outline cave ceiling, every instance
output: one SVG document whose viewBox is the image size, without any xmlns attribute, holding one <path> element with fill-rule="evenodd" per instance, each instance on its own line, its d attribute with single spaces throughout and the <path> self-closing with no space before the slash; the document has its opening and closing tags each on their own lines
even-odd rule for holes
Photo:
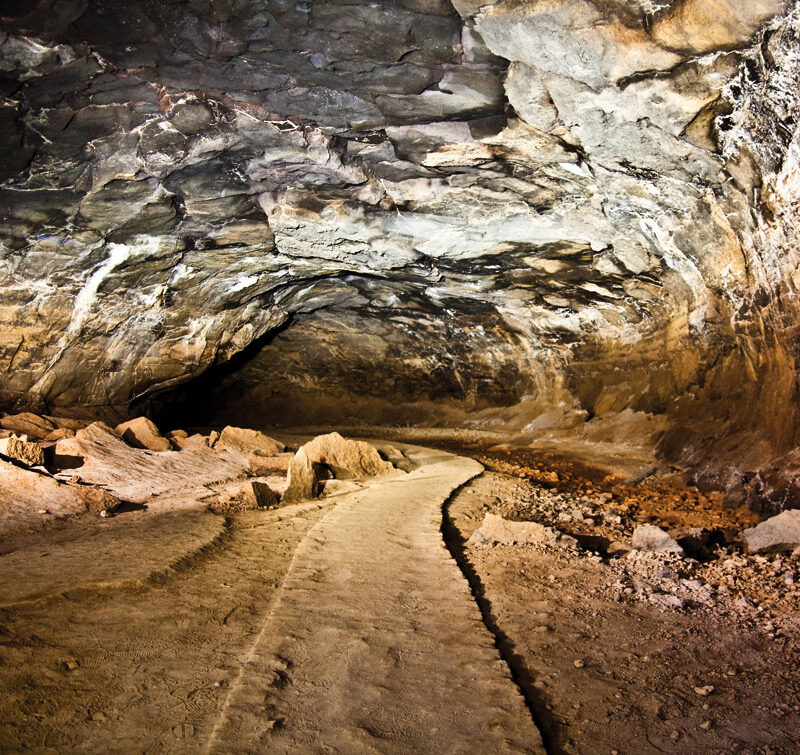
<svg viewBox="0 0 800 755">
<path fill-rule="evenodd" d="M 534 394 L 594 411 L 599 403 L 655 410 L 703 380 L 698 375 L 728 352 L 764 327 L 759 314 L 796 275 L 794 235 L 797 155 L 798 17 L 797 5 L 776 0 L 652 2 L 648 0 L 510 0 L 477 4 L 466 0 L 327 1 L 233 0 L 223 1 L 20 0 L 6 4 L 0 53 L 3 140 L 0 146 L 0 362 L 5 369 L 0 397 L 9 406 L 122 406 L 190 379 L 281 331 L 292 354 L 271 355 L 279 379 L 310 388 L 307 378 L 340 361 L 336 374 L 370 392 L 392 386 L 399 396 L 448 393 L 510 404 Z M 614 378 L 623 356 L 642 374 Z"/>
</svg>

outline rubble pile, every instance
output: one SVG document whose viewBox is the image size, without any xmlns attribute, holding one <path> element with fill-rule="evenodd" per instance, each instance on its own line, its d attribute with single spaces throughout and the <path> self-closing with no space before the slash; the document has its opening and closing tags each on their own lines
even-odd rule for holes
<svg viewBox="0 0 800 755">
<path fill-rule="evenodd" d="M 758 517 L 746 509 L 726 507 L 721 496 L 657 479 L 629 485 L 617 478 L 542 454 L 535 455 L 535 461 L 499 458 L 490 454 L 478 457 L 488 468 L 519 479 L 513 496 L 484 503 L 483 508 L 492 530 L 502 531 L 515 522 L 535 523 L 555 535 L 551 537 L 529 538 L 517 545 L 561 553 L 566 558 L 591 559 L 608 572 L 610 597 L 618 601 L 643 601 L 667 611 L 708 612 L 758 626 L 770 639 L 782 638 L 800 643 L 800 534 L 797 528 L 799 511 L 786 511 L 757 525 Z M 512 540 L 486 537 L 481 524 L 469 544 L 487 547 L 512 544 Z M 568 551 L 556 545 L 558 536 L 577 540 L 578 547 Z M 548 481 L 559 477 L 558 485 Z M 502 526 L 495 519 L 507 520 Z"/>
</svg>

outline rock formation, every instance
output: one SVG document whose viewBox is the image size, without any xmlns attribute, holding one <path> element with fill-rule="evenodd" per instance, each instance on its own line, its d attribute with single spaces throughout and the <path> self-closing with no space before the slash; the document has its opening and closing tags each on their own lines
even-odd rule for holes
<svg viewBox="0 0 800 755">
<path fill-rule="evenodd" d="M 800 89 L 800 10 L 795 0 L 506 0 L 502 2 L 391 0 L 382 3 L 239 0 L 122 3 L 118 0 L 15 0 L 3 20 L 0 223 L 0 399 L 6 409 L 81 409 L 126 419 L 134 402 L 174 388 L 232 359 L 236 369 L 181 393 L 196 411 L 239 422 L 405 421 L 534 431 L 548 424 L 627 437 L 642 425 L 614 418 L 645 417 L 663 458 L 695 470 L 698 481 L 724 484 L 732 497 L 793 505 L 800 497 L 787 471 L 798 443 L 796 338 L 800 145 L 797 118 Z"/>
</svg>

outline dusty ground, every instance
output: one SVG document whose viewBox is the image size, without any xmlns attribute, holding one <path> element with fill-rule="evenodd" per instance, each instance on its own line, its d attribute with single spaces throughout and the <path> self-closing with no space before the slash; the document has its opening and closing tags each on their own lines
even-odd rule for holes
<svg viewBox="0 0 800 755">
<path fill-rule="evenodd" d="M 500 636 L 504 654 L 533 704 L 551 751 L 592 753 L 697 752 L 796 752 L 800 734 L 800 679 L 797 646 L 787 638 L 771 638 L 765 629 L 738 616 L 720 615 L 715 611 L 666 611 L 641 600 L 621 596 L 618 589 L 619 573 L 602 559 L 555 548 L 539 549 L 529 546 L 480 546 L 464 544 L 489 510 L 509 514 L 529 497 L 529 483 L 489 472 L 465 488 L 450 504 L 451 540 L 481 599 L 485 614 Z M 714 688 L 706 695 L 695 692 L 709 686 Z"/>
<path fill-rule="evenodd" d="M 438 511 L 365 490 L 272 511 L 208 511 L 208 503 L 172 490 L 114 518 L 78 517 L 6 542 L 0 561 L 0 745 L 3 751 L 74 752 L 269 751 L 321 751 L 327 741 L 341 752 L 431 751 L 424 742 L 437 742 L 436 751 L 466 751 L 486 733 L 498 732 L 503 745 L 483 743 L 480 751 L 533 751 L 537 721 L 549 752 L 624 753 L 667 752 L 795 753 L 800 736 L 800 677 L 798 665 L 798 560 L 786 556 L 752 557 L 741 554 L 732 534 L 753 521 L 752 515 L 661 477 L 631 487 L 607 472 L 540 452 L 488 449 L 489 443 L 475 439 L 467 451 L 490 468 L 449 500 L 441 534 Z M 579 548 L 477 545 L 466 542 L 488 512 L 544 523 L 579 538 Z M 633 525 L 650 521 L 669 527 L 699 527 L 709 532 L 698 561 L 675 556 L 633 557 L 610 546 L 629 539 Z M 257 746 L 239 723 L 265 706 Z M 494 640 L 504 661 L 490 660 Z M 452 712 L 436 722 L 443 701 Z M 662 595 L 681 603 L 664 608 Z M 458 681 L 466 668 L 472 682 Z"/>
</svg>

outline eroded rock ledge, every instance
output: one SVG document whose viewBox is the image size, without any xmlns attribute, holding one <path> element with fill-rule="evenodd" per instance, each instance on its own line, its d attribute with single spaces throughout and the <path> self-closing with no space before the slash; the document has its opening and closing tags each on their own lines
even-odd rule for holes
<svg viewBox="0 0 800 755">
<path fill-rule="evenodd" d="M 784 474 L 798 441 L 795 350 L 798 179 L 799 18 L 796 2 L 589 0 L 484 3 L 407 0 L 392 2 L 150 2 L 21 0 L 11 4 L 0 48 L 3 105 L 1 265 L 0 362 L 4 371 L 0 400 L 10 408 L 82 407 L 125 414 L 131 402 L 183 383 L 285 329 L 221 386 L 218 414 L 245 400 L 252 419 L 267 419 L 287 405 L 296 421 L 334 421 L 352 414 L 373 421 L 423 421 L 535 430 L 558 426 L 632 429 L 614 418 L 641 414 L 662 455 L 743 496 L 789 504 L 797 499 Z"/>
</svg>

